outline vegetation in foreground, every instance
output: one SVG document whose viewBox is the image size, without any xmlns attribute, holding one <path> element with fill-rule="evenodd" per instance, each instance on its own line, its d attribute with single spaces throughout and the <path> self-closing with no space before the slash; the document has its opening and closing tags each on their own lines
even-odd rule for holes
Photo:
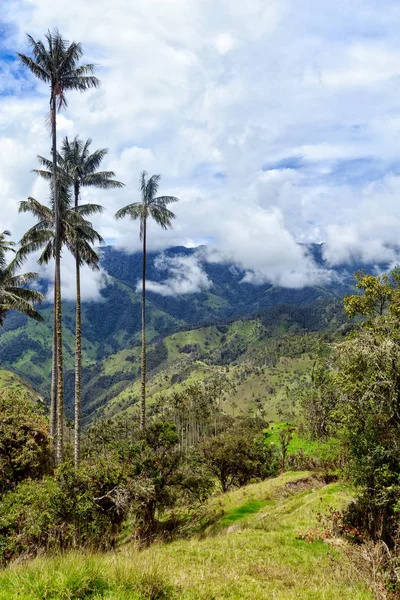
<svg viewBox="0 0 400 600">
<path fill-rule="evenodd" d="M 116 552 L 104 555 L 72 553 L 52 558 L 39 558 L 26 565 L 16 565 L 0 573 L 0 600 L 11 600 L 22 597 L 27 600 L 66 600 L 90 598 L 114 600 L 144 600 L 149 599 L 182 600 L 221 599 L 252 600 L 256 599 L 297 600 L 371 600 L 376 597 L 370 585 L 367 571 L 358 570 L 352 551 L 346 543 L 335 540 L 324 540 L 324 531 L 318 520 L 318 513 L 332 507 L 339 509 L 348 504 L 350 498 L 348 489 L 340 483 L 326 484 L 312 473 L 285 473 L 276 478 L 239 489 L 213 499 L 207 505 L 207 511 L 213 523 L 192 537 L 175 541 L 168 544 L 157 544 L 139 552 L 132 543 L 122 547 Z M 311 529 L 315 532 L 312 541 L 306 540 L 304 534 Z"/>
</svg>

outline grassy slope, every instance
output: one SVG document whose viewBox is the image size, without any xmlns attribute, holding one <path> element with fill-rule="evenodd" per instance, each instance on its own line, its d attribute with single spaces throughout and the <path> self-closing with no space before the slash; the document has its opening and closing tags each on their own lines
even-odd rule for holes
<svg viewBox="0 0 400 600">
<path fill-rule="evenodd" d="M 11 371 L 3 369 L 0 369 L 0 392 L 4 390 L 10 391 L 10 390 L 25 394 L 26 394 L 34 399 L 39 399 L 39 395 L 33 389 L 16 374 Z"/>
<path fill-rule="evenodd" d="M 0 574 L 0 600 L 23 598 L 27 600 L 69 600 L 86 598 L 111 600 L 144 599 L 185 600 L 271 600 L 371 600 L 375 597 L 364 577 L 359 573 L 354 561 L 354 551 L 336 540 L 307 543 L 298 534 L 318 527 L 317 514 L 330 506 L 341 507 L 349 501 L 349 491 L 340 483 L 324 485 L 308 473 L 286 473 L 278 478 L 251 485 L 213 499 L 209 508 L 217 512 L 220 518 L 200 536 L 167 544 L 157 544 L 139 553 L 129 544 L 117 553 L 105 555 L 88 555 L 72 554 L 52 559 L 38 559 L 27 565 L 12 567 Z"/>
<path fill-rule="evenodd" d="M 168 352 L 168 359 L 154 372 L 148 376 L 147 397 L 150 406 L 159 393 L 171 394 L 182 389 L 182 385 L 193 383 L 218 373 L 226 375 L 235 386 L 235 391 L 229 394 L 229 402 L 225 402 L 223 406 L 227 413 L 236 415 L 243 412 L 263 410 L 265 418 L 272 420 L 292 418 L 295 411 L 294 397 L 290 392 L 309 378 L 313 361 L 312 354 L 305 352 L 293 357 L 282 356 L 274 367 L 264 364 L 270 340 L 258 320 L 232 322 L 223 332 L 214 326 L 181 332 L 163 338 Z M 140 383 L 137 378 L 140 361 L 140 347 L 130 350 L 124 350 L 108 357 L 103 362 L 101 374 L 112 375 L 119 372 L 131 373 L 133 383 L 128 383 L 121 391 L 116 384 L 114 397 L 99 408 L 95 418 L 106 418 L 125 411 L 131 413 L 137 410 L 136 402 L 140 396 Z M 226 348 L 239 358 L 228 365 L 221 363 L 221 352 Z M 196 345 L 201 358 L 178 351 L 188 345 Z M 310 334 L 308 343 L 317 347 L 317 334 Z M 174 375 L 179 375 L 179 380 L 175 382 L 170 381 Z M 97 394 L 96 399 L 101 405 L 101 395 Z M 113 388 L 112 384 L 105 393 L 109 393 Z M 130 355 L 134 362 L 125 360 Z"/>
</svg>

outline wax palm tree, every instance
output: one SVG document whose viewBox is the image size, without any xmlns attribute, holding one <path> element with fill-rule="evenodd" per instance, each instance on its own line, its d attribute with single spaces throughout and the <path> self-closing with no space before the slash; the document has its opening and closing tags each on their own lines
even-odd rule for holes
<svg viewBox="0 0 400 600">
<path fill-rule="evenodd" d="M 78 209 L 81 190 L 82 187 L 95 187 L 103 189 L 121 188 L 124 184 L 114 179 L 116 174 L 112 171 L 97 171 L 108 150 L 106 149 L 99 149 L 90 154 L 90 146 L 92 142 L 90 138 L 83 142 L 76 136 L 71 143 L 66 136 L 62 144 L 61 152 L 57 154 L 57 158 L 59 174 L 67 186 L 73 190 L 75 211 Z M 75 466 L 79 466 L 80 451 L 82 392 L 82 325 L 81 321 L 80 260 L 79 247 L 75 250 L 76 266 L 76 339 L 75 362 L 75 439 L 74 450 Z M 39 155 L 38 160 L 44 168 L 34 171 L 45 179 L 51 182 L 52 174 L 52 161 Z"/>
<path fill-rule="evenodd" d="M 176 215 L 166 207 L 179 200 L 176 196 L 156 196 L 158 189 L 161 175 L 154 175 L 147 179 L 147 174 L 144 170 L 141 174 L 140 184 L 141 201 L 130 204 L 122 208 L 116 213 L 115 218 L 118 219 L 128 216 L 135 220 L 140 220 L 140 239 L 143 244 L 142 273 L 142 343 L 141 366 L 141 399 L 140 422 L 141 427 L 145 428 L 146 412 L 146 341 L 145 332 L 146 314 L 145 301 L 146 279 L 146 254 L 147 232 L 147 219 L 152 218 L 162 229 L 172 228 L 172 220 Z"/>
<path fill-rule="evenodd" d="M 102 211 L 102 207 L 94 204 L 81 205 L 76 210 L 63 184 L 60 186 L 59 203 L 60 212 L 59 233 L 61 244 L 66 246 L 73 254 L 78 253 L 79 257 L 79 265 L 87 264 L 93 269 L 99 269 L 99 258 L 92 246 L 95 243 L 103 243 L 102 237 L 93 229 L 91 223 L 85 218 Z M 20 242 L 21 247 L 17 255 L 23 257 L 30 253 L 43 249 L 38 260 L 39 264 L 46 264 L 56 256 L 56 221 L 53 199 L 50 207 L 42 204 L 33 198 L 20 202 L 19 211 L 32 213 L 38 221 L 23 237 Z M 60 395 L 57 396 L 57 403 L 52 396 L 50 411 L 51 415 L 51 434 L 56 440 L 56 462 L 61 462 L 63 458 L 63 434 L 64 404 L 60 400 Z M 56 318 L 58 318 L 58 306 L 55 312 Z M 58 374 L 53 371 L 52 380 Z"/>
<path fill-rule="evenodd" d="M 52 159 L 53 193 L 55 221 L 55 232 L 54 247 L 55 269 L 54 285 L 55 291 L 54 319 L 55 331 L 54 337 L 53 360 L 57 374 L 55 381 L 57 404 L 64 405 L 63 392 L 62 328 L 61 289 L 61 275 L 60 268 L 61 242 L 60 229 L 61 225 L 57 178 L 57 132 L 56 113 L 62 108 L 67 106 L 66 92 L 72 90 L 85 91 L 99 86 L 99 80 L 94 76 L 95 68 L 93 64 L 78 65 L 83 55 L 82 44 L 74 42 L 70 43 L 62 37 L 58 30 L 52 32 L 48 31 L 45 36 L 46 42 L 36 41 L 32 36 L 28 35 L 28 40 L 32 53 L 31 57 L 19 53 L 18 55 L 23 65 L 27 67 L 37 78 L 50 85 L 50 118 L 52 142 Z M 62 462 L 62 446 L 57 449 L 57 461 Z"/>
<path fill-rule="evenodd" d="M 43 321 L 42 317 L 34 307 L 34 304 L 43 302 L 43 296 L 39 291 L 30 289 L 25 286 L 34 281 L 38 278 L 38 274 L 34 273 L 17 274 L 17 271 L 20 267 L 21 261 L 15 257 L 8 264 L 6 254 L 10 251 L 14 251 L 14 243 L 6 238 L 11 235 L 9 231 L 3 231 L 0 235 L 0 326 L 3 326 L 4 319 L 8 311 L 16 311 L 38 321 Z"/>
</svg>

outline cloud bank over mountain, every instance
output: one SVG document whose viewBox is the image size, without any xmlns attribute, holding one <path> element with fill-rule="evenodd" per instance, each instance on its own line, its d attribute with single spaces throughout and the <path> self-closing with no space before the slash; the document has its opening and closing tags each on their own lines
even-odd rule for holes
<svg viewBox="0 0 400 600">
<path fill-rule="evenodd" d="M 217 0 L 211 3 L 200 0 L 149 0 L 142 2 L 115 0 L 100 11 L 97 1 L 8 0 L 3 8 L 0 57 L 0 229 L 10 229 L 17 240 L 32 222 L 28 215 L 17 215 L 18 202 L 30 195 L 46 202 L 49 190 L 30 171 L 37 166 L 36 155 L 50 153 L 50 136 L 45 124 L 49 90 L 22 69 L 15 58 L 16 51 L 28 52 L 25 31 L 40 39 L 48 28 L 56 25 L 67 38 L 83 41 L 86 60 L 98 63 L 102 88 L 83 94 L 69 93 L 69 109 L 58 117 L 59 137 L 79 135 L 94 138 L 93 147 L 109 147 L 109 154 L 103 168 L 114 170 L 127 187 L 114 191 L 84 190 L 82 200 L 102 203 L 107 210 L 93 221 L 105 238 L 130 252 L 140 250 L 137 223 L 112 219 L 117 209 L 139 197 L 138 180 L 141 169 L 163 174 L 161 192 L 180 196 L 173 231 L 165 232 L 149 226 L 149 249 L 160 250 L 172 246 L 206 244 L 217 257 L 229 256 L 251 282 L 270 281 L 278 285 L 298 287 L 330 278 L 330 272 L 318 270 L 298 242 L 326 242 L 324 251 L 328 266 L 355 261 L 374 263 L 397 260 L 400 182 L 399 140 L 400 134 L 400 40 L 398 36 L 399 8 L 396 0 L 364 0 L 358 7 L 346 0 L 270 0 Z M 180 289 L 197 289 L 206 283 L 194 261 L 170 264 L 170 275 L 158 290 L 166 295 Z M 86 273 L 85 280 L 98 292 L 102 285 L 99 274 Z"/>
<path fill-rule="evenodd" d="M 175 296 L 185 294 L 197 293 L 210 288 L 212 284 L 202 266 L 197 255 L 187 256 L 175 256 L 169 257 L 163 254 L 156 258 L 155 265 L 158 270 L 167 271 L 168 276 L 162 283 L 149 280 L 146 284 L 147 290 L 153 292 L 166 296 Z M 137 291 L 141 292 L 141 282 L 138 282 Z"/>
</svg>

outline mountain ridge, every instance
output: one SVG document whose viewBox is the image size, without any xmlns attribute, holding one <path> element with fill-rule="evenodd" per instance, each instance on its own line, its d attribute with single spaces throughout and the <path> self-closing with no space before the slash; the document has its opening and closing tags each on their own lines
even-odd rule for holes
<svg viewBox="0 0 400 600">
<path fill-rule="evenodd" d="M 158 342 L 175 333 L 232 322 L 239 319 L 251 319 L 270 311 L 270 322 L 284 320 L 283 329 L 287 328 L 293 314 L 293 327 L 312 330 L 319 312 L 310 307 L 321 301 L 327 306 L 338 301 L 353 288 L 352 272 L 348 271 L 333 283 L 323 286 L 310 286 L 299 289 L 282 288 L 266 283 L 257 285 L 242 281 L 244 272 L 231 263 L 209 263 L 204 260 L 201 264 L 211 285 L 206 289 L 188 294 L 162 295 L 150 290 L 147 295 L 147 336 L 149 344 L 149 367 L 159 355 L 161 346 Z M 96 401 L 96 382 L 104 360 L 118 353 L 140 348 L 141 299 L 136 287 L 141 277 L 141 253 L 128 254 L 107 245 L 102 251 L 102 266 L 109 278 L 101 292 L 101 300 L 83 302 L 83 379 L 85 403 Z M 0 334 L 0 364 L 27 380 L 48 401 L 51 368 L 52 308 L 50 304 L 43 306 L 44 323 L 34 323 L 17 314 L 11 314 Z M 75 304 L 70 301 L 63 301 L 66 402 L 70 407 L 73 399 Z M 192 257 L 199 254 L 199 249 L 180 246 L 158 252 L 149 252 L 148 257 L 148 280 L 161 285 L 170 274 L 161 261 L 161 269 L 157 261 L 162 257 Z M 128 384 L 129 377 L 124 369 L 112 384 L 106 374 L 102 374 L 104 386 L 108 385 L 117 396 Z M 316 262 L 323 260 L 322 245 L 313 245 L 307 250 L 313 252 Z M 317 330 L 330 326 L 322 320 Z"/>
</svg>

